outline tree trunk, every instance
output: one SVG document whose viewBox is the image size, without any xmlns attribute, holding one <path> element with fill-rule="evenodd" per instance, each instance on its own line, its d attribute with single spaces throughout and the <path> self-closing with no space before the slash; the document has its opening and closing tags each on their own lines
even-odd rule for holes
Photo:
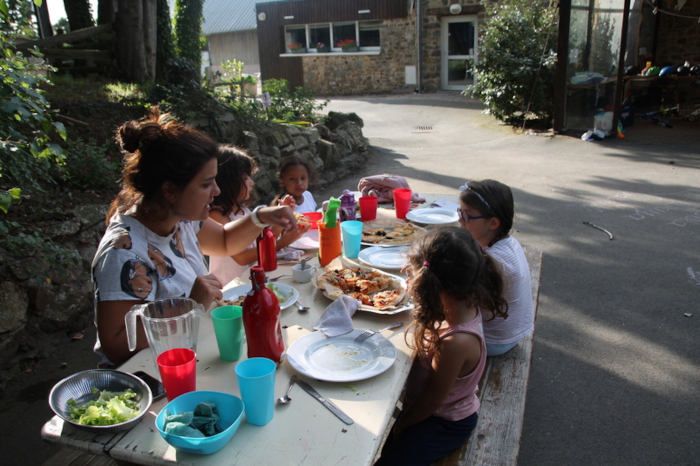
<svg viewBox="0 0 700 466">
<path fill-rule="evenodd" d="M 98 0 L 97 13 L 97 24 L 100 25 L 106 24 L 113 23 L 115 18 L 115 0 Z"/>
<path fill-rule="evenodd" d="M 89 0 L 63 0 L 66 13 L 71 31 L 75 31 L 94 26 Z"/>
<path fill-rule="evenodd" d="M 117 0 L 118 10 L 115 19 L 115 50 L 119 72 L 128 80 L 134 82 L 143 82 L 150 79 L 146 62 L 146 53 L 144 43 L 144 4 L 142 0 Z"/>
<path fill-rule="evenodd" d="M 157 50 L 157 0 L 143 0 L 143 29 L 144 33 L 143 38 L 145 57 L 147 80 L 151 82 L 155 82 L 156 72 Z"/>
</svg>

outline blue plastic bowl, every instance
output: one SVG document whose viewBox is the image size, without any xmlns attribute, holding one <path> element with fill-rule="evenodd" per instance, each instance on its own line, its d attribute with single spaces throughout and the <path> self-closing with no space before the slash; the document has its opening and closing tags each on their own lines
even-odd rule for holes
<svg viewBox="0 0 700 466">
<path fill-rule="evenodd" d="M 241 423 L 244 410 L 244 405 L 241 399 L 231 394 L 213 391 L 194 391 L 181 395 L 166 405 L 157 416 L 155 423 L 158 430 L 165 441 L 179 451 L 197 454 L 209 454 L 219 451 L 231 440 Z M 212 402 L 217 406 L 220 417 L 219 425 L 224 431 L 213 436 L 204 438 L 191 438 L 170 434 L 164 431 L 165 416 L 183 412 L 191 412 L 201 402 Z"/>
</svg>

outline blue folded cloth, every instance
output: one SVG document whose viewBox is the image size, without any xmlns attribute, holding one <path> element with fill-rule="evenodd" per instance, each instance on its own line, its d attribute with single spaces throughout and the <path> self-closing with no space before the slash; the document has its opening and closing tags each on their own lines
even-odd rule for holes
<svg viewBox="0 0 700 466">
<path fill-rule="evenodd" d="M 197 405 L 193 412 L 183 412 L 171 415 L 165 417 L 164 428 L 166 433 L 177 435 L 184 437 L 197 438 L 209 437 L 223 431 L 219 426 L 219 415 L 218 410 L 215 404 L 210 402 L 204 402 Z"/>
</svg>

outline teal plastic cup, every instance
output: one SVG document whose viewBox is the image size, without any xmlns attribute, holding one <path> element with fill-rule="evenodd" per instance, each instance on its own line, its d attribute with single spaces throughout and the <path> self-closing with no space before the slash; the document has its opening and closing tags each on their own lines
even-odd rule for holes
<svg viewBox="0 0 700 466">
<path fill-rule="evenodd" d="M 235 370 L 244 406 L 247 422 L 254 425 L 263 426 L 270 422 L 274 413 L 274 396 L 276 363 L 270 359 L 264 358 L 251 358 L 242 361 L 236 365 Z"/>
<path fill-rule="evenodd" d="M 363 226 L 362 221 L 348 220 L 341 223 L 342 244 L 344 256 L 348 258 L 357 258 L 360 251 Z"/>
<path fill-rule="evenodd" d="M 238 361 L 242 354 L 244 327 L 242 317 L 242 307 L 231 305 L 215 308 L 211 313 L 212 320 L 221 359 L 225 361 Z"/>
</svg>

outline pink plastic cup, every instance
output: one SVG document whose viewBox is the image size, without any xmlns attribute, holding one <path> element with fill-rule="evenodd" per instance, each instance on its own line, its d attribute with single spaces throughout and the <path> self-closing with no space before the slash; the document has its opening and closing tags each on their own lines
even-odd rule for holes
<svg viewBox="0 0 700 466">
<path fill-rule="evenodd" d="M 368 221 L 376 219 L 377 212 L 378 200 L 376 196 L 363 196 L 359 198 L 360 213 L 361 221 Z"/>
<path fill-rule="evenodd" d="M 167 398 L 170 401 L 187 392 L 196 391 L 196 355 L 193 350 L 186 348 L 174 348 L 161 353 L 157 358 L 157 363 Z"/>
<path fill-rule="evenodd" d="M 396 218 L 405 219 L 407 213 L 410 209 L 410 203 L 412 195 L 412 191 L 409 189 L 394 189 L 393 192 L 394 202 L 396 213 Z"/>
</svg>

